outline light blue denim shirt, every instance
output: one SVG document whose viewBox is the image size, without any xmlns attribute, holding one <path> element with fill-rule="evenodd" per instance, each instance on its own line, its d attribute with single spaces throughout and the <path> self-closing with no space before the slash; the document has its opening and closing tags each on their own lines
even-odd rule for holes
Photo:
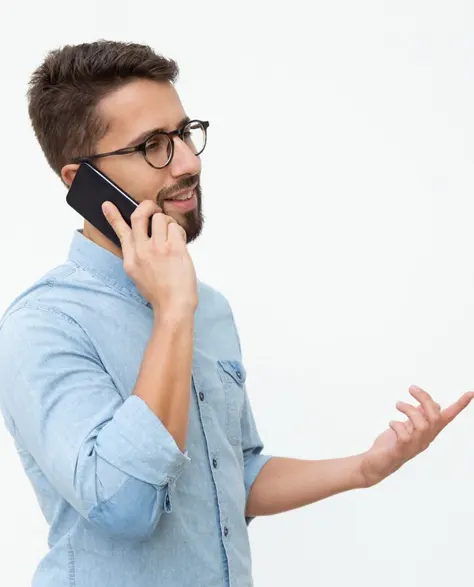
<svg viewBox="0 0 474 587">
<path fill-rule="evenodd" d="M 132 394 L 154 321 L 152 309 L 123 270 L 122 260 L 86 239 L 79 230 L 74 236 L 67 262 L 46 275 L 11 304 L 0 323 L 0 407 L 50 529 L 48 554 L 41 561 L 33 579 L 33 587 L 247 587 L 252 585 L 246 502 L 254 480 L 270 457 L 264 456 L 247 395 L 239 339 L 229 304 L 221 294 L 199 283 L 199 304 L 195 317 L 194 354 L 187 452 L 181 452 L 161 422 L 142 400 Z"/>
</svg>

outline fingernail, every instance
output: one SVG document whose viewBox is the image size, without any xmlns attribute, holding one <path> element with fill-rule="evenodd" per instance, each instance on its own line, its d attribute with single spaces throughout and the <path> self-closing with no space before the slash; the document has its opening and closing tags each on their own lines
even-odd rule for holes
<svg viewBox="0 0 474 587">
<path fill-rule="evenodd" d="M 105 214 L 108 213 L 108 212 L 110 209 L 108 202 L 104 202 L 102 206 L 102 209 Z"/>
<path fill-rule="evenodd" d="M 416 385 L 412 385 L 411 384 L 410 389 L 417 391 L 421 391 L 421 388 Z"/>
</svg>

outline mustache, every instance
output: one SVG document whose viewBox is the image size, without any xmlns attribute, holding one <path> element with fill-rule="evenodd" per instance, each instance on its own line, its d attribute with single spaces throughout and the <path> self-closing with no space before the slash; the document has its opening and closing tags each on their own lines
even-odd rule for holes
<svg viewBox="0 0 474 587">
<path fill-rule="evenodd" d="M 195 176 L 184 177 L 174 184 L 160 190 L 157 196 L 157 203 L 159 206 L 167 199 L 174 196 L 177 193 L 184 190 L 192 188 L 195 186 L 199 187 L 200 181 L 200 175 L 193 175 Z"/>
</svg>

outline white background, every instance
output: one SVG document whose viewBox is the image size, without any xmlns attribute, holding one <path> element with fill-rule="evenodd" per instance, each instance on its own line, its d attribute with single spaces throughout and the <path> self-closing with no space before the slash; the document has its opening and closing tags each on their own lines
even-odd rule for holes
<svg viewBox="0 0 474 587">
<path fill-rule="evenodd" d="M 443 406 L 474 386 L 474 173 L 474 33 L 473 1 L 400 0 L 292 2 L 147 1 L 13 3 L 2 0 L 0 20 L 1 81 L 0 140 L 1 190 L 0 239 L 2 268 L 0 310 L 43 272 L 65 259 L 73 229 L 80 225 L 79 217 L 67 208 L 63 186 L 47 166 L 28 124 L 25 95 L 28 77 L 49 49 L 64 44 L 104 38 L 145 42 L 179 62 L 182 73 L 178 87 L 189 115 L 211 120 L 209 147 L 203 158 L 203 185 L 207 226 L 201 239 L 192 249 L 200 278 L 228 295 L 238 320 L 249 378 L 249 389 L 261 434 L 271 454 L 312 458 L 343 456 L 364 450 L 395 415 L 394 402 L 407 398 L 411 382 L 427 388 Z M 473 581 L 474 405 L 437 439 L 428 451 L 376 488 L 342 495 L 299 511 L 254 522 L 251 531 L 256 586 L 319 585 L 326 587 L 357 585 L 369 587 L 471 585 Z M 7 433 L 0 426 L 0 586 L 26 586 L 45 548 L 47 529 Z"/>
</svg>

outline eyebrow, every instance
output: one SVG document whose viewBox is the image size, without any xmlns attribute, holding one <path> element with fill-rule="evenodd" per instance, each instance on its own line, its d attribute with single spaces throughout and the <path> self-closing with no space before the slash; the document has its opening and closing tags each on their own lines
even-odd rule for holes
<svg viewBox="0 0 474 587">
<path fill-rule="evenodd" d="M 168 132 L 163 128 L 153 128 L 155 129 L 148 130 L 141 133 L 127 144 L 126 148 L 135 146 L 143 142 L 152 135 L 156 133 L 163 132 Z M 190 117 L 186 116 L 179 122 L 177 128 L 182 128 L 186 123 L 190 122 Z"/>
</svg>

